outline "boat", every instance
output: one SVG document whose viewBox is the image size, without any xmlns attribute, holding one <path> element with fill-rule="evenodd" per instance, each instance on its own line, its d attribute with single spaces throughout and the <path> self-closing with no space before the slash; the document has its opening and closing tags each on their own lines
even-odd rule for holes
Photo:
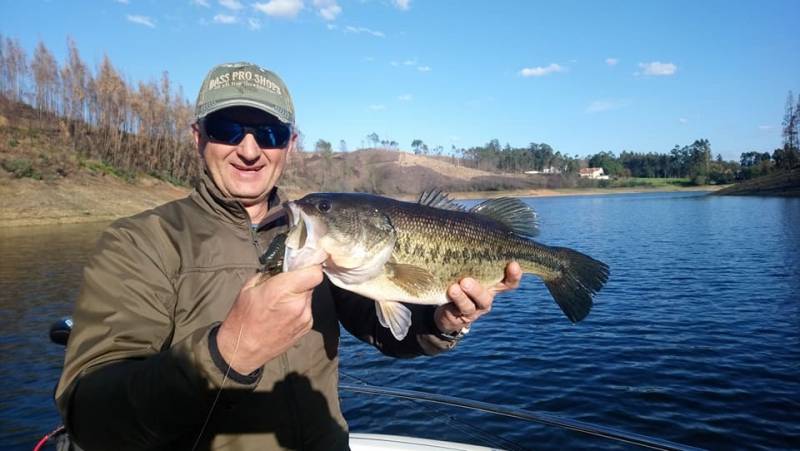
<svg viewBox="0 0 800 451">
<path fill-rule="evenodd" d="M 643 448 L 668 451 L 696 451 L 702 449 L 657 438 L 581 421 L 565 418 L 550 414 L 517 409 L 486 402 L 410 390 L 381 387 L 370 384 L 351 375 L 345 375 L 358 382 L 354 384 L 339 383 L 339 391 L 372 396 L 382 396 L 436 404 L 475 411 L 542 424 L 583 434 Z M 356 432 L 350 432 L 350 445 L 351 451 L 492 451 L 501 449 L 471 444 L 409 436 Z M 71 318 L 66 317 L 52 324 L 49 333 L 51 341 L 57 344 L 66 345 L 72 326 Z M 32 450 L 39 451 L 49 444 L 62 443 L 68 439 L 66 430 L 63 426 L 59 427 L 42 437 Z"/>
</svg>

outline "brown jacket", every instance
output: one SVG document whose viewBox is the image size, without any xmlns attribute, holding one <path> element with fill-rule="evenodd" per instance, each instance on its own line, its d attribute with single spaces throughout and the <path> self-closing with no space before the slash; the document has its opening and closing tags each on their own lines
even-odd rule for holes
<svg viewBox="0 0 800 451">
<path fill-rule="evenodd" d="M 243 285 L 259 268 L 258 258 L 275 235 L 287 229 L 285 217 L 252 228 L 247 213 L 239 203 L 223 198 L 206 174 L 190 196 L 114 223 L 100 238 L 97 249 L 84 270 L 84 280 L 74 313 L 74 328 L 68 344 L 64 369 L 56 394 L 58 407 L 73 439 L 84 449 L 197 449 L 264 450 L 283 449 L 328 450 L 347 449 L 347 425 L 340 410 L 338 395 L 338 352 L 340 323 L 353 335 L 375 346 L 384 354 L 401 357 L 438 353 L 455 345 L 437 334 L 431 307 L 411 306 L 414 317 L 411 333 L 400 343 L 376 321 L 374 302 L 335 287 L 326 279 L 314 290 L 312 304 L 314 327 L 295 346 L 251 375 L 241 375 L 232 370 L 224 381 L 225 364 L 216 347 L 215 333 Z M 275 191 L 270 198 L 270 208 L 278 208 L 281 198 Z"/>
</svg>

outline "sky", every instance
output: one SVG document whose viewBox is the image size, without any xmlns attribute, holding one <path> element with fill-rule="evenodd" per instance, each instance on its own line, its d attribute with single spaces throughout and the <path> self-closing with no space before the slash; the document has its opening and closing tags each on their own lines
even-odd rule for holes
<svg viewBox="0 0 800 451">
<path fill-rule="evenodd" d="M 289 87 L 307 149 L 323 138 L 339 150 L 341 139 L 351 151 L 367 144 L 366 136 L 373 132 L 409 151 L 414 138 L 446 150 L 482 145 L 495 138 L 516 148 L 544 142 L 566 155 L 584 156 L 603 151 L 667 152 L 702 138 L 710 140 L 713 154 L 735 161 L 743 151 L 772 151 L 782 145 L 781 126 L 788 92 L 800 93 L 800 1 L 619 1 L 281 0 L 107 0 L 85 1 L 49 0 L 0 0 L 0 35 L 19 40 L 29 57 L 40 40 L 63 63 L 68 35 L 75 40 L 85 62 L 96 68 L 105 54 L 131 82 L 156 80 L 165 70 L 192 103 L 207 71 L 221 62 L 251 61 L 278 73 Z"/>
</svg>

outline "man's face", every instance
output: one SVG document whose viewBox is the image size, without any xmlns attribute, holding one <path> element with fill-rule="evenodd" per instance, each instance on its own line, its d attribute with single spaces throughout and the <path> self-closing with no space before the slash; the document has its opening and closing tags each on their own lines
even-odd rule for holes
<svg viewBox="0 0 800 451">
<path fill-rule="evenodd" d="M 225 196 L 239 200 L 245 206 L 253 205 L 264 201 L 269 193 L 276 184 L 285 167 L 288 152 L 293 151 L 297 136 L 292 132 L 291 138 L 283 148 L 261 148 L 252 133 L 247 133 L 238 144 L 227 144 L 211 139 L 195 125 L 193 132 L 198 149 L 214 182 Z M 246 107 L 231 107 L 211 114 L 248 126 L 279 123 L 277 119 L 260 110 Z"/>
</svg>

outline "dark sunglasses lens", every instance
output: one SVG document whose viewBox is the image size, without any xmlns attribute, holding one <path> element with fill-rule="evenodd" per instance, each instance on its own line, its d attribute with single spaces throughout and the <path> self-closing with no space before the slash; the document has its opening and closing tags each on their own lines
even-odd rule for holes
<svg viewBox="0 0 800 451">
<path fill-rule="evenodd" d="M 254 131 L 257 142 L 261 148 L 285 148 L 291 136 L 291 128 L 282 124 L 276 124 L 274 125 L 264 125 L 256 127 Z"/>
<path fill-rule="evenodd" d="M 237 144 L 244 136 L 243 128 L 239 123 L 222 118 L 210 118 L 205 121 L 205 129 L 207 134 L 212 140 L 230 144 Z"/>
</svg>

